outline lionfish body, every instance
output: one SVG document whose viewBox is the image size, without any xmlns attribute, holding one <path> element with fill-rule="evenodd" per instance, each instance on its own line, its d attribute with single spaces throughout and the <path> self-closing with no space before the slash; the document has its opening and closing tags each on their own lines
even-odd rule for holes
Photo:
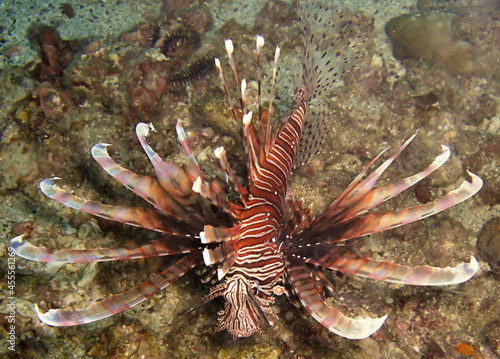
<svg viewBox="0 0 500 359">
<path fill-rule="evenodd" d="M 162 160 L 145 141 L 152 126 L 140 123 L 136 128 L 138 138 L 155 169 L 155 177 L 141 176 L 119 166 L 108 155 L 105 143 L 92 147 L 92 156 L 110 175 L 153 205 L 154 209 L 111 206 L 78 198 L 55 186 L 52 179 L 41 181 L 40 188 L 47 196 L 75 209 L 105 218 L 163 233 L 165 237 L 134 248 L 115 248 L 88 250 L 65 250 L 50 252 L 47 248 L 34 246 L 17 237 L 10 242 L 18 255 L 31 260 L 68 263 L 104 261 L 184 254 L 177 262 L 154 277 L 125 293 L 112 296 L 83 309 L 71 310 L 56 309 L 43 313 L 36 307 L 39 318 L 48 325 L 67 326 L 88 323 L 110 316 L 138 304 L 164 288 L 196 266 L 203 265 L 208 269 L 207 281 L 216 275 L 219 282 L 195 309 L 221 295 L 225 300 L 224 310 L 220 312 L 218 330 L 226 330 L 235 337 L 248 337 L 256 331 L 263 334 L 263 323 L 273 324 L 275 318 L 270 306 L 274 301 L 274 296 L 285 292 L 294 304 L 304 307 L 314 318 L 331 331 L 346 338 L 358 339 L 367 337 L 380 328 L 386 317 L 353 319 L 347 317 L 326 302 L 323 290 L 333 287 L 320 268 L 325 268 L 385 281 L 416 285 L 441 285 L 461 283 L 471 278 L 479 268 L 476 260 L 443 269 L 427 266 L 414 268 L 360 257 L 339 244 L 349 240 L 416 221 L 439 212 L 469 198 L 481 188 L 482 180 L 471 172 L 472 182 L 463 182 L 459 188 L 432 202 L 395 212 L 367 212 L 372 208 L 410 187 L 440 167 L 451 153 L 445 145 L 442 152 L 425 170 L 391 185 L 375 188 L 378 178 L 414 137 L 405 142 L 398 151 L 364 179 L 369 168 L 383 153 L 379 154 L 320 216 L 314 220 L 298 200 L 287 198 L 288 184 L 292 169 L 308 161 L 319 149 L 324 137 L 317 134 L 325 130 L 326 107 L 319 104 L 322 92 L 338 81 L 353 65 L 365 40 L 364 36 L 357 33 L 353 22 L 336 10 L 331 16 L 328 6 L 307 3 L 300 7 L 303 44 L 302 75 L 290 108 L 273 130 L 263 114 L 259 91 L 258 132 L 254 132 L 251 112 L 246 110 L 246 82 L 241 80 L 241 117 L 233 104 L 219 61 L 215 60 L 235 119 L 242 118 L 243 144 L 248 157 L 248 183 L 243 187 L 227 161 L 224 148 L 218 148 L 215 153 L 220 163 L 221 172 L 232 185 L 238 197 L 237 203 L 228 202 L 224 182 L 217 178 L 207 183 L 188 146 L 186 137 L 179 121 L 176 127 L 179 139 L 186 155 L 186 162 L 180 167 Z M 240 84 L 232 56 L 232 43 L 226 40 L 226 47 L 236 83 Z M 257 57 L 259 62 L 264 39 L 257 37 Z M 212 210 L 214 204 L 231 219 L 223 218 Z"/>
</svg>

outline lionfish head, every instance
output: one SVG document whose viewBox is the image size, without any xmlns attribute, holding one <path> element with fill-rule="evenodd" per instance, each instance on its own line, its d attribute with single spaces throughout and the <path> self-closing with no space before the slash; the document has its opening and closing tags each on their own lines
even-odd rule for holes
<svg viewBox="0 0 500 359">
<path fill-rule="evenodd" d="M 218 319 L 219 323 L 217 331 L 226 330 L 233 335 L 233 339 L 244 337 L 248 337 L 256 331 L 263 335 L 261 324 L 263 317 L 262 310 L 253 292 L 254 289 L 251 283 L 245 279 L 240 277 L 232 277 L 226 282 L 225 291 L 223 295 L 225 300 L 224 310 L 220 311 Z"/>
</svg>

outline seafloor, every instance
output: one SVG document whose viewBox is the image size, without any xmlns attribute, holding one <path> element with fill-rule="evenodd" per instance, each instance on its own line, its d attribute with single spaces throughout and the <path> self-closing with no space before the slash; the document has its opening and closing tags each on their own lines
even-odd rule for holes
<svg viewBox="0 0 500 359">
<path fill-rule="evenodd" d="M 430 201 L 457 187 L 467 177 L 466 168 L 482 177 L 485 185 L 476 196 L 438 215 L 416 223 L 358 240 L 356 251 L 373 258 L 416 266 L 426 264 L 445 268 L 477 256 L 481 270 L 469 281 L 458 286 L 436 287 L 403 286 L 331 273 L 337 294 L 328 300 L 349 315 L 389 316 L 380 330 L 365 340 L 348 340 L 329 332 L 310 317 L 304 317 L 282 296 L 273 307 L 280 320 L 262 336 L 257 335 L 234 341 L 227 332 L 215 333 L 219 299 L 188 315 L 175 314 L 196 304 L 209 289 L 193 271 L 139 307 L 96 323 L 76 327 L 56 328 L 40 323 L 32 307 L 36 302 L 41 308 L 82 307 L 107 296 L 125 291 L 168 266 L 171 258 L 59 266 L 41 264 L 16 258 L 15 287 L 7 285 L 8 240 L 26 231 L 30 242 L 52 248 L 91 248 L 138 243 L 153 236 L 149 232 L 106 221 L 69 209 L 45 197 L 37 187 L 41 179 L 58 176 L 61 184 L 81 197 L 123 205 L 144 204 L 106 174 L 91 157 L 88 149 L 98 142 L 112 143 L 111 153 L 118 162 L 139 173 L 152 175 L 152 169 L 135 136 L 134 127 L 139 121 L 152 122 L 158 131 L 149 137 L 150 144 L 167 160 L 180 164 L 183 156 L 173 128 L 177 119 L 182 120 L 197 158 L 208 176 L 218 173 L 213 149 L 223 144 L 239 176 L 245 177 L 245 155 L 216 73 L 184 72 L 186 79 L 169 87 L 164 79 L 213 49 L 221 57 L 223 38 L 233 38 L 239 75 L 250 80 L 250 99 L 255 99 L 254 35 L 263 34 L 267 41 L 263 58 L 267 91 L 274 46 L 281 45 L 282 54 L 275 112 L 284 112 L 293 95 L 288 62 L 301 51 L 295 3 L 278 1 L 113 1 L 32 1 L 28 4 L 10 0 L 0 3 L 0 132 L 0 194 L 1 252 L 0 355 L 15 358 L 187 358 L 500 358 L 500 333 L 500 170 L 500 6 L 492 0 L 420 1 L 338 1 L 338 6 L 362 13 L 369 44 L 358 65 L 334 91 L 329 100 L 333 112 L 323 152 L 292 175 L 292 194 L 302 200 L 316 215 L 325 209 L 375 155 L 388 146 L 392 151 L 420 128 L 418 136 L 380 181 L 387 184 L 426 168 L 445 144 L 453 150 L 450 160 L 427 180 L 393 199 L 384 207 L 387 211 Z M 202 36 L 194 43 L 181 39 L 165 57 L 152 48 L 146 32 L 162 21 L 171 35 L 187 24 Z M 408 50 L 396 61 L 384 27 L 387 21 L 402 14 L 418 15 L 425 25 L 421 28 L 403 24 L 402 35 L 393 40 Z M 15 321 L 15 350 L 9 350 L 8 332 Z M 15 305 L 5 298 L 15 296 Z"/>
</svg>

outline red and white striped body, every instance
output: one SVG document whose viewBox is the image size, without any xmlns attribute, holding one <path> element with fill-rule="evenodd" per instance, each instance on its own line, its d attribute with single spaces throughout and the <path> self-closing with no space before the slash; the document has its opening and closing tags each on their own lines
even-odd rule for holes
<svg viewBox="0 0 500 359">
<path fill-rule="evenodd" d="M 259 146 L 254 146 L 254 138 L 249 138 L 249 148 L 255 155 L 249 157 L 255 160 L 249 164 L 249 177 L 248 196 L 241 211 L 235 214 L 235 222 L 239 229 L 233 241 L 223 244 L 231 248 L 222 259 L 230 263 L 225 279 L 226 283 L 223 296 L 226 300 L 225 309 L 221 314 L 219 320 L 219 330 L 226 329 L 235 337 L 246 337 L 257 331 L 262 332 L 260 323 L 268 318 L 262 318 L 262 312 L 270 312 L 268 305 L 274 301 L 271 296 L 278 282 L 282 280 L 285 264 L 280 238 L 284 229 L 286 196 L 288 183 L 304 122 L 306 104 L 302 88 L 296 96 L 296 100 L 273 136 Z M 210 263 L 215 259 L 211 258 L 205 262 Z M 253 132 L 249 131 L 248 136 L 253 137 Z"/>
</svg>

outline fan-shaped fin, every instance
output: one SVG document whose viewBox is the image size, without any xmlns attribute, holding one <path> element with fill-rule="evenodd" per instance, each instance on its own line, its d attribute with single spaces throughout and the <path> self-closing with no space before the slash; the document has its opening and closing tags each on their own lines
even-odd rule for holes
<svg viewBox="0 0 500 359">
<path fill-rule="evenodd" d="M 119 260 L 164 256 L 173 254 L 188 253 L 196 249 L 199 245 L 199 241 L 194 238 L 176 236 L 152 241 L 136 248 L 102 248 L 86 250 L 74 250 L 70 249 L 51 252 L 45 247 L 37 247 L 23 240 L 23 234 L 14 238 L 10 241 L 10 245 L 18 256 L 27 259 L 42 262 L 73 263 L 110 261 Z"/>
<path fill-rule="evenodd" d="M 330 10 L 328 3 L 320 4 L 309 2 L 300 2 L 298 10 L 300 20 L 299 25 L 301 29 L 301 33 L 304 50 L 304 55 L 302 61 L 302 81 L 294 80 L 296 91 L 302 85 L 306 91 L 306 101 L 309 102 L 311 98 L 321 96 L 323 92 L 330 92 L 342 80 L 345 73 L 355 67 L 362 52 L 363 45 L 367 39 L 366 34 L 361 32 L 359 24 L 362 20 L 353 13 L 339 7 Z"/>
<path fill-rule="evenodd" d="M 414 206 L 403 210 L 393 212 L 373 213 L 367 213 L 360 215 L 349 221 L 341 223 L 321 223 L 321 225 L 313 223 L 310 228 L 313 232 L 311 233 L 323 232 L 327 236 L 329 241 L 333 241 L 346 240 L 390 229 L 420 220 L 440 212 L 457 204 L 469 198 L 479 191 L 483 183 L 482 179 L 473 173 L 468 172 L 472 178 L 472 182 L 465 181 L 456 189 L 444 196 L 426 204 Z"/>
<path fill-rule="evenodd" d="M 154 178 L 139 175 L 118 165 L 109 155 L 106 148 L 108 144 L 98 144 L 93 146 L 91 151 L 94 158 L 101 166 L 108 173 L 126 187 L 150 203 L 158 209 L 179 219 L 183 219 L 185 211 L 179 203 L 167 192 L 163 188 L 158 181 Z"/>
<path fill-rule="evenodd" d="M 296 294 L 300 301 L 306 309 L 318 322 L 337 335 L 350 339 L 364 339 L 376 332 L 382 326 L 386 319 L 387 315 L 377 318 L 366 318 L 354 319 L 346 317 L 338 310 L 328 305 L 314 284 L 310 273 L 307 267 L 303 264 L 296 264 L 288 263 L 286 271 L 290 282 L 293 287 Z"/>
<path fill-rule="evenodd" d="M 462 283 L 470 279 L 479 270 L 478 261 L 472 256 L 470 263 L 462 263 L 454 267 L 441 268 L 424 265 L 414 268 L 404 265 L 400 265 L 388 262 L 372 260 L 361 257 L 353 253 L 345 251 L 337 247 L 327 251 L 327 254 L 317 259 L 310 257 L 305 257 L 304 261 L 311 264 L 326 268 L 364 277 L 395 283 L 414 285 L 418 285 L 435 286 L 457 284 Z"/>
<path fill-rule="evenodd" d="M 293 169 L 309 162 L 313 156 L 317 154 L 321 151 L 321 147 L 325 140 L 329 132 L 328 131 L 330 110 L 326 104 L 321 103 L 313 106 L 309 105 L 306 110 L 304 122 L 304 125 L 296 154 L 293 161 Z"/>
<path fill-rule="evenodd" d="M 169 233 L 173 233 L 178 224 L 174 219 L 170 219 L 153 209 L 134 207 L 110 206 L 98 202 L 90 201 L 77 197 L 55 186 L 53 179 L 46 179 L 40 182 L 40 188 L 43 193 L 49 197 L 71 208 L 103 218 L 109 219 L 114 221 L 160 232 Z"/>
<path fill-rule="evenodd" d="M 208 225 L 204 226 L 204 231 L 200 233 L 201 244 L 202 243 L 206 244 L 211 243 L 218 243 L 231 241 L 239 238 L 238 234 L 242 225 L 240 224 L 235 225 L 235 226 L 227 228 L 215 227 Z"/>
<path fill-rule="evenodd" d="M 186 273 L 200 262 L 198 254 L 191 254 L 186 256 L 168 268 L 149 280 L 142 283 L 136 287 L 122 294 L 112 296 L 93 304 L 86 308 L 73 310 L 52 309 L 44 313 L 42 313 L 36 304 L 35 308 L 38 316 L 41 321 L 48 325 L 55 326 L 71 326 L 89 323 L 97 321 L 121 312 L 142 302 L 156 293 L 162 290 Z"/>
</svg>

